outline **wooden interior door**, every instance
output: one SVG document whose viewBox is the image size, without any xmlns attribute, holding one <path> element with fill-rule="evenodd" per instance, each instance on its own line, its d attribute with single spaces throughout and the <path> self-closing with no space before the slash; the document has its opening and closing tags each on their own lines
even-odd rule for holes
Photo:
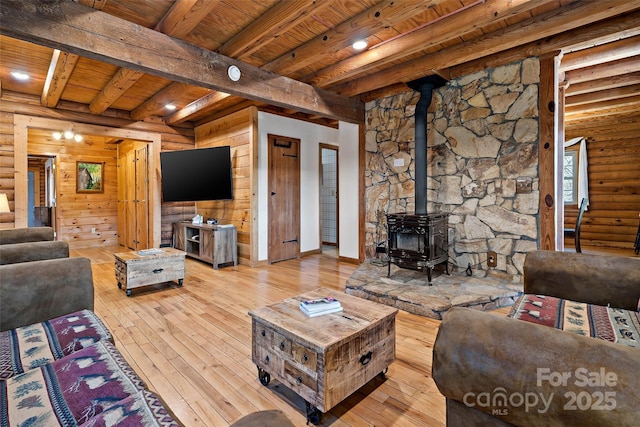
<svg viewBox="0 0 640 427">
<path fill-rule="evenodd" d="M 128 151 L 125 155 L 124 163 L 126 180 L 123 184 L 125 188 L 125 203 L 124 201 L 126 240 L 126 247 L 133 249 L 137 249 L 136 238 L 136 223 L 135 216 L 136 212 L 135 205 L 136 190 L 135 179 L 135 151 Z"/>
<path fill-rule="evenodd" d="M 119 151 L 117 169 L 117 180 L 118 184 L 117 189 L 117 240 L 119 245 L 124 246 L 128 246 L 127 241 L 126 213 L 127 195 L 127 182 L 126 154 Z"/>
<path fill-rule="evenodd" d="M 276 135 L 268 135 L 269 147 L 268 155 L 269 159 L 269 226 L 269 263 L 300 257 L 300 252 L 299 238 L 300 234 L 300 171 L 299 152 L 300 140 Z"/>
<path fill-rule="evenodd" d="M 149 211 L 148 200 L 148 156 L 147 145 L 135 151 L 135 219 L 136 227 L 135 231 L 136 235 L 135 240 L 136 245 L 134 249 L 145 249 L 150 247 L 148 228 L 149 230 L 149 220 L 148 215 Z"/>
<path fill-rule="evenodd" d="M 119 146 L 117 175 L 118 183 L 118 200 L 117 204 L 118 216 L 118 244 L 136 250 L 152 247 L 150 228 L 151 215 L 149 203 L 149 179 L 148 144 L 138 141 L 126 141 Z"/>
</svg>

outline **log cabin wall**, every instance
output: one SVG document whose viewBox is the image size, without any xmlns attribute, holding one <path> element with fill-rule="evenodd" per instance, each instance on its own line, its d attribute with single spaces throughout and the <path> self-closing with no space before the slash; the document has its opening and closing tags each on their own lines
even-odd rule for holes
<svg viewBox="0 0 640 427">
<path fill-rule="evenodd" d="M 169 151 L 194 147 L 195 142 L 193 128 L 188 125 L 176 126 L 169 126 L 158 120 L 132 121 L 128 119 L 128 115 L 118 111 L 108 110 L 101 115 L 89 114 L 87 108 L 73 103 L 61 102 L 57 109 L 45 108 L 39 103 L 41 98 L 3 90 L 0 102 L 0 192 L 7 192 L 10 203 L 11 213 L 0 214 L 0 228 L 15 228 L 15 175 L 14 114 L 43 118 L 72 121 L 76 123 L 89 124 L 124 129 L 157 133 L 161 136 L 161 151 Z M 116 218 L 115 198 L 111 207 L 111 202 L 101 206 L 113 211 L 113 223 L 81 224 L 76 229 L 70 228 L 71 235 L 65 235 L 63 231 L 58 238 L 72 243 L 79 240 L 78 234 L 90 234 L 92 226 L 99 230 L 104 229 L 105 235 L 77 244 L 88 245 L 99 245 L 106 243 L 115 242 Z M 184 219 L 183 210 L 194 211 L 193 204 L 182 206 L 177 213 L 171 205 L 165 209 L 164 203 L 161 210 L 161 240 L 163 244 L 170 244 L 172 240 L 172 223 Z M 89 215 L 90 210 L 85 202 L 74 211 L 73 217 L 82 218 Z M 65 154 L 63 143 L 57 142 L 49 147 L 55 153 Z M 78 155 L 77 160 L 86 159 L 89 153 L 83 152 Z M 69 209 L 60 203 L 64 203 L 59 200 L 58 209 Z M 113 145 L 113 157 L 115 162 L 115 145 Z M 75 195 L 75 181 L 73 181 L 73 192 Z M 108 164 L 105 172 L 110 173 Z M 72 160 L 74 169 L 76 159 Z M 59 179 L 64 179 L 61 174 Z M 106 179 L 110 179 L 107 174 Z"/>
<path fill-rule="evenodd" d="M 229 145 L 231 149 L 233 190 L 233 200 L 196 202 L 197 213 L 206 218 L 215 218 L 221 223 L 233 224 L 237 228 L 238 248 L 238 259 L 241 264 L 255 266 L 257 261 L 257 240 L 254 236 L 257 231 L 255 223 L 257 216 L 256 184 L 257 174 L 257 129 L 258 111 L 256 107 L 249 107 L 221 118 L 196 127 L 195 131 L 196 143 L 196 148 L 204 148 Z"/>
<path fill-rule="evenodd" d="M 587 138 L 587 150 L 589 185 L 589 208 L 584 215 L 581 230 L 581 245 L 626 248 L 633 249 L 640 213 L 640 117 L 636 111 L 624 116 L 615 115 L 570 121 L 566 123 L 565 140 L 580 136 Z M 565 205 L 564 221 L 566 227 L 575 227 L 578 205 Z M 572 249 L 576 246 L 572 238 L 565 240 L 565 248 Z"/>
</svg>

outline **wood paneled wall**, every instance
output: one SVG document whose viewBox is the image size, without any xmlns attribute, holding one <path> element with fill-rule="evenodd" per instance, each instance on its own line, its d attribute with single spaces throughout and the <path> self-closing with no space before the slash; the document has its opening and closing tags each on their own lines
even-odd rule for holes
<svg viewBox="0 0 640 427">
<path fill-rule="evenodd" d="M 196 148 L 203 148 L 229 145 L 231 149 L 233 185 L 233 200 L 223 201 L 197 202 L 196 206 L 198 214 L 206 218 L 216 218 L 222 223 L 229 223 L 236 226 L 238 234 L 238 261 L 246 265 L 255 265 L 257 258 L 257 240 L 254 236 L 256 232 L 257 210 L 257 123 L 258 111 L 256 107 L 250 107 L 195 128 Z"/>
<path fill-rule="evenodd" d="M 16 187 L 15 172 L 14 119 L 15 114 L 43 118 L 70 121 L 76 123 L 104 126 L 122 130 L 148 132 L 161 135 L 161 151 L 193 148 L 195 144 L 194 131 L 189 125 L 169 126 L 158 120 L 130 121 L 126 113 L 109 110 L 102 115 L 91 115 L 86 108 L 77 104 L 61 102 L 56 110 L 40 106 L 40 98 L 3 90 L 0 102 L 0 192 L 7 192 L 12 213 L 0 215 L 0 228 L 15 228 L 15 191 Z M 91 143 L 85 141 L 78 150 L 72 149 L 57 141 L 46 142 L 46 150 L 65 159 L 65 169 L 72 164 L 75 169 L 75 160 L 89 160 L 105 158 L 113 158 L 113 164 L 108 163 L 106 170 L 106 189 L 104 198 L 89 197 L 75 193 L 75 179 L 62 173 L 62 167 L 58 172 L 62 190 L 67 197 L 58 194 L 58 209 L 66 213 L 59 239 L 72 242 L 86 241 L 76 244 L 85 247 L 110 243 L 115 239 L 116 222 L 116 198 L 110 199 L 110 187 L 108 183 L 111 179 L 116 180 L 115 161 L 116 155 L 116 141 L 110 141 L 113 147 L 97 147 L 100 143 L 91 138 Z M 175 219 L 170 206 L 165 213 L 163 205 L 161 216 L 161 242 L 169 245 L 172 240 L 172 224 Z M 101 238 L 90 237 L 92 226 L 100 230 Z M 88 239 L 80 239 L 80 234 Z"/>
<path fill-rule="evenodd" d="M 584 214 L 581 231 L 581 245 L 627 248 L 632 249 L 638 228 L 640 209 L 640 116 L 636 112 L 624 117 L 616 116 L 608 116 L 568 122 L 566 126 L 565 140 L 580 136 L 587 138 L 589 186 L 589 210 Z M 565 226 L 574 227 L 578 211 L 578 206 L 565 206 Z M 574 248 L 573 239 L 564 241 L 567 248 Z"/>
</svg>

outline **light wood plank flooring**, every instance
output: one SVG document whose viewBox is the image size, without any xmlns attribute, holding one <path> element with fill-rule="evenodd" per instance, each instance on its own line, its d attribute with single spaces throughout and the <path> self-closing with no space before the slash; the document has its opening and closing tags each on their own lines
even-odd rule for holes
<svg viewBox="0 0 640 427">
<path fill-rule="evenodd" d="M 95 288 L 95 310 L 113 333 L 117 346 L 126 359 L 153 390 L 160 394 L 177 416 L 188 426 L 226 426 L 242 416 L 258 410 L 277 408 L 283 410 L 296 426 L 305 426 L 304 401 L 274 380 L 266 388 L 258 382 L 256 366 L 251 362 L 251 322 L 247 311 L 321 286 L 343 291 L 345 282 L 356 267 L 329 255 L 318 254 L 257 268 L 241 266 L 213 269 L 210 265 L 186 258 L 187 275 L 183 286 L 160 285 L 133 290 L 133 296 L 129 298 L 116 285 L 113 253 L 127 251 L 122 246 L 71 250 L 71 256 L 87 256 L 92 260 Z M 443 426 L 445 422 L 445 404 L 431 377 L 432 348 L 440 322 L 401 311 L 396 318 L 396 360 L 390 367 L 385 379 L 376 378 L 353 395 L 324 415 L 321 426 Z M 633 251 L 601 248 L 587 248 L 586 253 L 610 254 L 634 256 Z M 499 316 L 508 313 L 507 308 L 495 311 Z"/>
<path fill-rule="evenodd" d="M 305 426 L 305 402 L 275 380 L 265 387 L 258 380 L 256 367 L 251 360 L 251 322 L 247 311 L 321 286 L 343 291 L 345 282 L 357 266 L 320 254 L 257 268 L 241 266 L 213 269 L 210 265 L 187 258 L 186 264 L 187 276 L 182 287 L 164 284 L 145 288 L 133 289 L 133 297 L 126 297 L 124 291 L 118 289 L 115 278 L 113 253 L 126 250 L 118 246 L 95 249 L 71 250 L 71 256 L 86 256 L 92 259 L 95 288 L 95 310 L 113 333 L 117 346 L 125 358 L 154 391 L 158 393 L 187 426 L 225 426 L 245 415 L 258 410 L 277 408 L 283 410 L 296 426 Z M 443 426 L 445 422 L 445 402 L 431 378 L 432 349 L 439 323 L 434 320 L 400 311 L 396 321 L 396 360 L 389 368 L 386 379 L 376 378 L 323 416 L 321 425 L 329 426 Z"/>
</svg>

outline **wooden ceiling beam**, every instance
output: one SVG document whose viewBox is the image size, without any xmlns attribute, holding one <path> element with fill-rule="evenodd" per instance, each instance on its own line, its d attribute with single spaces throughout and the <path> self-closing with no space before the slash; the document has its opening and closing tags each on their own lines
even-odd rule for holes
<svg viewBox="0 0 640 427">
<path fill-rule="evenodd" d="M 54 49 L 43 91 L 41 98 L 41 104 L 46 107 L 53 108 L 57 106 L 59 101 L 73 71 L 79 59 L 78 55 L 71 54 Z M 107 0 L 78 0 L 78 3 L 101 11 L 105 7 Z"/>
<path fill-rule="evenodd" d="M 198 0 L 179 0 L 173 5 L 156 26 L 156 30 L 174 37 L 184 37 L 215 7 L 218 2 L 213 0 L 202 2 Z M 97 96 L 92 101 L 88 109 L 94 114 L 101 114 L 108 108 L 141 78 L 146 74 L 144 72 L 134 71 L 128 69 L 120 68 Z M 152 98 L 136 109 L 136 120 L 141 120 L 165 108 L 161 97 L 154 99 Z M 175 92 L 181 90 L 184 86 L 177 85 L 169 90 Z M 162 105 L 154 109 L 152 106 Z"/>
<path fill-rule="evenodd" d="M 404 0 L 399 2 L 395 0 L 386 0 L 329 30 L 297 48 L 288 52 L 265 65 L 261 68 L 277 73 L 288 75 L 311 64 L 316 61 L 318 52 L 333 53 L 349 46 L 357 39 L 365 39 L 380 31 L 393 26 L 441 3 L 444 0 Z"/>
<path fill-rule="evenodd" d="M 619 60 L 573 70 L 565 73 L 565 80 L 571 85 L 578 83 L 595 80 L 632 73 L 639 72 L 640 70 L 640 60 L 636 57 L 632 57 Z"/>
<path fill-rule="evenodd" d="M 178 0 L 172 6 L 168 12 L 163 17 L 159 23 L 155 26 L 155 30 L 176 38 L 183 38 L 189 34 L 214 8 L 220 4 L 221 0 Z"/>
<path fill-rule="evenodd" d="M 564 54 L 560 66 L 561 71 L 569 71 L 590 66 L 599 65 L 603 63 L 635 56 L 640 56 L 640 35 L 631 37 L 583 50 Z"/>
<path fill-rule="evenodd" d="M 332 89 L 345 96 L 353 96 L 374 90 L 384 86 L 386 82 L 400 79 L 404 81 L 410 81 L 428 74 L 426 70 L 445 68 L 451 67 L 489 55 L 537 41 L 563 32 L 568 31 L 636 9 L 640 6 L 640 0 L 625 2 L 575 2 L 516 24 L 439 51 L 419 58 L 409 63 L 391 67 L 379 72 L 355 79 Z M 544 49 L 555 50 L 548 46 L 545 39 Z"/>
<path fill-rule="evenodd" d="M 165 124 L 172 125 L 184 122 L 196 114 L 201 114 L 212 110 L 217 103 L 230 96 L 229 94 L 217 91 L 213 91 L 208 94 L 192 102 L 183 108 L 174 112 L 164 117 Z"/>
<path fill-rule="evenodd" d="M 317 12 L 332 3 L 328 0 L 318 3 L 305 0 L 297 0 L 279 3 L 221 46 L 218 50 L 220 54 L 238 59 L 244 58 L 270 42 L 297 24 L 296 20 L 306 15 Z M 230 96 L 224 92 L 208 94 L 188 104 L 185 108 L 165 116 L 164 119 L 167 124 L 182 123 L 197 114 L 205 113 L 213 107 L 215 103 Z"/>
<path fill-rule="evenodd" d="M 125 68 L 119 68 L 109 81 L 100 92 L 91 102 L 89 106 L 89 111 L 94 114 L 101 114 L 105 111 L 141 78 L 145 73 L 141 71 L 137 71 Z"/>
<path fill-rule="evenodd" d="M 130 115 L 133 120 L 141 120 L 152 115 L 156 115 L 157 113 L 166 109 L 166 105 L 173 102 L 178 97 L 188 89 L 189 85 L 185 83 L 175 82 L 170 84 L 136 108 L 131 111 Z"/>
<path fill-rule="evenodd" d="M 612 100 L 600 103 L 585 105 L 573 106 L 565 108 L 565 121 L 571 121 L 583 119 L 588 117 L 599 118 L 606 116 L 632 114 L 637 115 L 637 113 L 640 109 L 640 96 L 635 96 L 622 99 L 623 100 Z"/>
<path fill-rule="evenodd" d="M 565 91 L 565 96 L 570 96 L 579 95 L 596 91 L 616 88 L 631 85 L 640 84 L 640 72 L 635 72 L 622 75 L 610 76 L 604 78 L 571 84 Z"/>
<path fill-rule="evenodd" d="M 216 90 L 249 99 L 273 104 L 352 123 L 364 123 L 364 106 L 362 102 L 332 93 L 292 79 L 262 70 L 257 67 L 247 64 L 98 11 L 70 2 L 43 3 L 36 1 L 4 0 L 0 12 L 0 33 L 12 37 L 45 46 L 63 50 L 90 58 L 175 81 Z M 229 79 L 227 69 L 232 65 L 239 67 L 243 75 L 237 83 Z"/>
<path fill-rule="evenodd" d="M 565 106 L 570 107 L 588 104 L 598 103 L 602 103 L 607 101 L 637 96 L 640 96 L 640 84 L 632 85 L 612 89 L 596 91 L 589 93 L 579 95 L 565 96 Z"/>
<path fill-rule="evenodd" d="M 315 2 L 311 2 L 307 0 L 289 0 L 277 4 L 271 8 L 264 14 L 250 24 L 239 33 L 227 41 L 217 50 L 220 54 L 238 59 L 242 59 L 271 42 L 280 35 L 297 25 L 303 17 L 311 15 L 329 6 L 335 0 L 328 0 Z"/>
<path fill-rule="evenodd" d="M 580 45 L 585 45 L 591 40 L 619 39 L 640 33 L 640 11 L 601 21 L 545 38 L 543 44 L 538 40 L 503 51 L 461 64 L 450 69 L 451 78 L 472 74 L 478 71 L 517 61 L 529 57 L 538 57 L 556 51 L 564 52 L 564 46 L 571 44 L 575 46 Z M 560 72 L 560 79 L 564 81 L 564 73 Z"/>
<path fill-rule="evenodd" d="M 54 49 L 46 79 L 43 88 L 43 92 L 41 96 L 41 103 L 44 107 L 55 108 L 60 100 L 61 96 L 79 59 L 78 55 L 72 54 Z"/>
<path fill-rule="evenodd" d="M 431 23 L 415 31 L 410 32 L 389 42 L 381 44 L 359 54 L 341 61 L 318 72 L 308 79 L 309 83 L 323 87 L 386 67 L 403 58 L 450 40 L 459 38 L 466 34 L 474 32 L 481 27 L 530 10 L 550 2 L 550 0 L 521 1 L 515 2 L 511 0 L 487 0 L 483 3 L 475 4 L 470 8 L 462 7 L 459 12 L 443 19 L 436 19 Z M 447 68 L 438 66 L 430 68 Z"/>
</svg>

